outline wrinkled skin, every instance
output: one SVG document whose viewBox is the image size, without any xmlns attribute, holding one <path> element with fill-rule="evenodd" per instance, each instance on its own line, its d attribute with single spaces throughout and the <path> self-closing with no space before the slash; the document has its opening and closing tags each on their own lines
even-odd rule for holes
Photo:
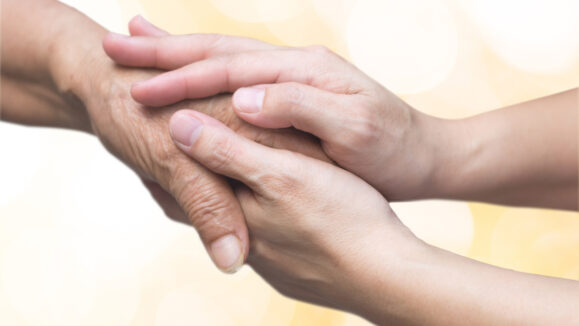
<svg viewBox="0 0 579 326">
<path fill-rule="evenodd" d="M 252 126 L 237 118 L 231 107 L 231 99 L 229 95 L 221 95 L 209 99 L 186 101 L 160 108 L 151 109 L 133 101 L 129 94 L 131 85 L 135 82 L 155 75 L 159 72 L 123 68 L 115 65 L 111 62 L 104 62 L 102 71 L 110 71 L 114 77 L 93 84 L 90 88 L 92 93 L 85 102 L 90 119 L 92 131 L 98 136 L 108 150 L 138 173 L 149 190 L 168 216 L 178 221 L 191 224 L 197 229 L 206 246 L 226 234 L 235 233 L 247 250 L 249 241 L 243 215 L 226 179 L 212 173 L 183 154 L 174 144 L 170 137 L 168 126 L 168 122 L 172 114 L 179 109 L 191 108 L 215 117 L 242 135 L 268 146 L 294 150 L 327 161 L 316 139 L 293 129 L 270 131 Z"/>
</svg>

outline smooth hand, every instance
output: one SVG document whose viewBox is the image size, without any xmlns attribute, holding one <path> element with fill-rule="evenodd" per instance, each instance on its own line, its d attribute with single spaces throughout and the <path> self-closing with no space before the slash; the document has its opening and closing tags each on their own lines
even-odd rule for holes
<svg viewBox="0 0 579 326">
<path fill-rule="evenodd" d="M 235 191 L 245 215 L 251 238 L 251 247 L 248 263 L 280 292 L 291 297 L 319 304 L 361 313 L 365 301 L 373 295 L 367 285 L 376 288 L 377 279 L 364 280 L 364 270 L 370 270 L 386 261 L 393 265 L 415 247 L 419 242 L 397 218 L 382 195 L 355 175 L 331 164 L 286 150 L 273 149 L 242 137 L 215 119 L 196 111 L 186 110 L 176 113 L 171 120 L 170 127 L 173 138 L 181 149 L 213 172 L 227 176 L 240 182 Z"/>
</svg>

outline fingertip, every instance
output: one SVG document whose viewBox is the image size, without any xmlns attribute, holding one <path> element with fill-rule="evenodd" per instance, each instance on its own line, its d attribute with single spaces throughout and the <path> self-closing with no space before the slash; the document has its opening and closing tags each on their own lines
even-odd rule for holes
<svg viewBox="0 0 579 326">
<path fill-rule="evenodd" d="M 135 84 L 131 88 L 131 95 L 133 99 L 142 104 L 148 106 L 159 107 L 173 104 L 188 98 L 195 98 L 187 95 L 187 85 L 183 81 L 180 74 L 175 74 L 175 71 L 168 72 L 163 73 L 152 78 Z"/>
<path fill-rule="evenodd" d="M 131 36 L 147 36 L 147 30 L 143 25 L 144 18 L 143 18 L 140 14 L 135 16 L 129 21 L 128 26 L 129 32 Z"/>
<path fill-rule="evenodd" d="M 233 95 L 232 104 L 234 111 L 240 118 L 254 125 L 265 128 L 284 128 L 291 127 L 291 123 L 287 121 L 280 116 L 277 116 L 277 111 L 269 109 L 264 107 L 266 92 L 268 88 L 263 85 L 256 86 L 238 89 Z"/>
<path fill-rule="evenodd" d="M 129 31 L 132 36 L 152 36 L 159 37 L 168 35 L 169 33 L 157 27 L 150 22 L 139 14 L 131 19 L 129 23 Z"/>
<path fill-rule="evenodd" d="M 102 43 L 105 51 L 109 56 L 115 55 L 118 51 L 115 50 L 118 48 L 119 43 L 127 39 L 129 37 L 124 35 L 112 32 L 109 32 L 103 39 Z"/>
<path fill-rule="evenodd" d="M 132 84 L 130 91 L 131 96 L 135 101 L 144 105 L 148 105 L 146 102 L 146 93 L 145 89 L 146 85 L 146 81 L 140 81 Z"/>
<path fill-rule="evenodd" d="M 186 114 L 182 112 L 176 112 L 171 118 L 169 124 L 170 133 L 172 138 L 179 147 L 186 150 L 192 146 L 196 142 L 200 135 L 203 128 L 203 121 L 191 115 Z"/>
<path fill-rule="evenodd" d="M 147 60 L 151 60 L 147 56 L 147 52 L 143 50 L 139 40 L 130 36 L 114 33 L 108 33 L 103 40 L 103 49 L 108 56 L 118 64 L 129 66 L 146 66 Z"/>
<path fill-rule="evenodd" d="M 232 274 L 238 271 L 244 264 L 246 256 L 241 240 L 235 234 L 228 234 L 213 242 L 209 247 L 210 255 L 218 268 L 225 273 Z"/>
<path fill-rule="evenodd" d="M 167 97 L 172 95 L 169 93 L 164 91 L 164 87 L 158 85 L 154 80 L 150 79 L 150 80 L 143 81 L 134 83 L 131 87 L 130 93 L 132 98 L 137 102 L 143 105 L 150 107 L 159 107 L 171 104 L 171 102 L 167 102 Z"/>
<path fill-rule="evenodd" d="M 133 35 L 134 33 L 135 28 L 139 26 L 140 22 L 143 18 L 139 13 L 132 18 L 130 20 L 128 24 L 130 34 Z"/>
<path fill-rule="evenodd" d="M 142 82 L 139 84 L 135 84 L 131 87 L 130 94 L 134 101 L 144 106 L 154 108 L 163 106 L 165 104 L 155 97 L 155 94 L 151 94 L 147 85 L 146 82 Z"/>
<path fill-rule="evenodd" d="M 232 98 L 233 105 L 237 112 L 244 114 L 254 114 L 258 113 L 262 110 L 265 93 L 265 89 L 261 88 L 251 87 L 245 87 L 243 88 L 239 88 L 233 95 L 233 100 Z"/>
</svg>

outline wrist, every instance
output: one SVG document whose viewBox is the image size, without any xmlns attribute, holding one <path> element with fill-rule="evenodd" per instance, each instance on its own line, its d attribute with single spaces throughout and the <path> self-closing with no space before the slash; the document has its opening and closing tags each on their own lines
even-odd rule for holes
<svg viewBox="0 0 579 326">
<path fill-rule="evenodd" d="M 428 199 L 433 198 L 442 198 L 446 188 L 444 177 L 448 168 L 459 149 L 453 145 L 456 121 L 442 119 L 425 114 L 408 106 L 410 124 L 406 127 L 406 131 L 399 144 L 396 156 L 393 160 L 398 163 L 396 169 L 404 172 L 405 178 L 399 179 L 400 172 L 396 173 L 394 180 L 381 181 L 386 191 L 385 195 L 390 201 Z M 389 189 L 396 189 L 396 192 L 388 193 Z"/>
<path fill-rule="evenodd" d="M 424 168 L 427 173 L 424 178 L 421 186 L 422 190 L 419 199 L 435 198 L 444 199 L 458 199 L 461 195 L 457 189 L 457 185 L 462 182 L 463 171 L 472 150 L 470 145 L 471 141 L 468 131 L 467 123 L 465 119 L 457 120 L 442 119 L 422 114 L 417 123 L 421 134 L 420 141 L 423 145 L 423 151 L 426 155 Z"/>
<path fill-rule="evenodd" d="M 416 266 L 420 266 L 431 259 L 433 248 L 418 238 L 405 226 L 397 219 L 393 220 L 388 215 L 389 222 L 382 228 L 375 228 L 374 232 L 361 239 L 360 249 L 354 260 L 345 262 L 345 267 L 342 273 L 344 278 L 343 283 L 348 294 L 338 307 L 367 319 L 376 324 L 403 324 L 406 311 L 404 310 L 405 302 L 408 298 L 408 290 L 411 286 L 407 281 L 407 273 L 416 273 Z"/>
<path fill-rule="evenodd" d="M 439 136 L 436 141 L 434 155 L 434 167 L 431 180 L 432 186 L 431 198 L 435 198 L 459 200 L 471 200 L 475 197 L 476 190 L 482 184 L 492 182 L 489 177 L 482 176 L 480 172 L 488 162 L 485 163 L 485 157 L 488 153 L 488 138 L 501 138 L 499 128 L 494 128 L 493 133 L 481 133 L 477 130 L 485 123 L 480 121 L 480 116 L 454 120 L 444 120 L 440 125 Z"/>
<path fill-rule="evenodd" d="M 83 15 L 71 8 L 67 8 L 71 12 L 63 17 L 62 28 L 54 28 L 58 31 L 51 43 L 48 52 L 48 68 L 55 90 L 69 105 L 71 109 L 67 111 L 67 116 L 74 128 L 92 132 L 90 120 L 87 110 L 87 102 L 91 97 L 96 85 L 102 81 L 107 63 L 111 66 L 101 46 L 101 41 L 105 34 L 106 30 Z"/>
</svg>

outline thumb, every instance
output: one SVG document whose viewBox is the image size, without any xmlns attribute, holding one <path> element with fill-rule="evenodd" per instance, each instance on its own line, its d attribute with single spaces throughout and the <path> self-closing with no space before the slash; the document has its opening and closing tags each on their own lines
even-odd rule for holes
<svg viewBox="0 0 579 326">
<path fill-rule="evenodd" d="M 240 88 L 233 95 L 233 107 L 238 116 L 244 120 L 254 125 L 266 128 L 282 128 L 293 127 L 311 134 L 325 141 L 332 141 L 349 129 L 344 125 L 353 119 L 350 108 L 348 95 L 332 93 L 308 85 L 293 82 L 265 85 L 247 88 Z"/>
<path fill-rule="evenodd" d="M 300 165 L 295 156 L 288 155 L 287 151 L 270 148 L 252 141 L 237 134 L 219 121 L 199 112 L 188 110 L 183 110 L 175 113 L 171 119 L 170 124 L 171 135 L 178 147 L 202 165 L 215 173 L 229 177 L 242 182 L 257 194 L 268 197 L 268 182 L 278 175 L 299 174 L 294 172 Z"/>
</svg>

